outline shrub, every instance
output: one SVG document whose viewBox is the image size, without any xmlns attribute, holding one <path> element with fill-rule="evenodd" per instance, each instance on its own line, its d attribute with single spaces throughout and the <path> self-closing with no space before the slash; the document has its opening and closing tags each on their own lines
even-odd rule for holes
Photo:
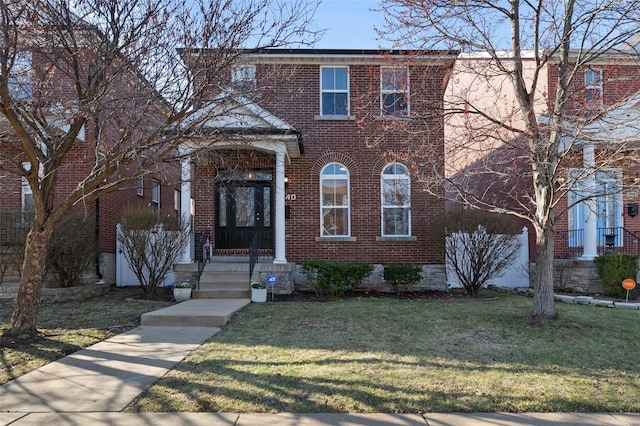
<svg viewBox="0 0 640 426">
<path fill-rule="evenodd" d="M 622 286 L 622 280 L 630 278 L 635 280 L 637 270 L 638 256 L 633 255 L 611 254 L 606 255 L 599 256 L 594 259 L 597 273 L 601 281 L 603 290 L 606 295 L 617 297 L 625 297 L 626 291 Z"/>
<path fill-rule="evenodd" d="M 313 259 L 304 263 L 301 269 L 317 294 L 336 296 L 341 296 L 346 292 L 352 293 L 358 285 L 373 271 L 373 265 L 367 263 L 349 262 L 345 262 L 334 260 L 325 260 Z"/>
<path fill-rule="evenodd" d="M 150 298 L 155 297 L 158 286 L 163 282 L 184 248 L 190 241 L 189 222 L 173 215 L 159 215 L 158 213 L 142 208 L 127 211 L 122 217 L 117 237 L 120 246 L 145 295 Z"/>
<path fill-rule="evenodd" d="M 446 218 L 436 224 L 434 231 L 437 241 L 444 246 L 447 274 L 454 275 L 468 293 L 474 295 L 492 279 L 499 277 L 513 264 L 519 255 L 520 247 L 520 233 L 519 226 L 511 219 L 507 217 L 476 210 L 470 210 L 448 214 Z"/>
<path fill-rule="evenodd" d="M 407 291 L 412 286 L 420 282 L 422 278 L 421 272 L 422 270 L 421 266 L 410 264 L 401 264 L 395 263 L 385 266 L 383 275 L 385 281 L 391 284 L 396 294 L 401 294 Z"/>
<path fill-rule="evenodd" d="M 84 276 L 88 269 L 96 260 L 98 253 L 98 248 L 95 238 L 93 222 L 75 217 L 64 224 L 56 228 L 47 256 L 47 270 L 51 271 L 59 287 L 70 287 L 82 285 Z"/>
</svg>

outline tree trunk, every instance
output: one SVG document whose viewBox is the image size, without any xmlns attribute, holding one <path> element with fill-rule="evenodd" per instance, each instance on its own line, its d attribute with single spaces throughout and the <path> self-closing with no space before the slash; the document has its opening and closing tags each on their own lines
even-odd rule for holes
<svg viewBox="0 0 640 426">
<path fill-rule="evenodd" d="M 536 250 L 534 280 L 534 292 L 533 309 L 531 316 L 536 319 L 546 319 L 557 318 L 557 314 L 555 307 L 553 289 L 553 271 L 554 249 L 554 233 L 550 223 L 543 228 L 536 226 Z"/>
<path fill-rule="evenodd" d="M 44 276 L 48 249 L 52 236 L 52 230 L 44 229 L 36 229 L 35 227 L 30 230 L 26 240 L 23 266 L 19 290 L 11 322 L 11 327 L 3 333 L 6 336 L 17 337 L 23 335 L 35 336 L 37 334 L 36 323 L 39 312 L 41 291 L 44 281 Z"/>
</svg>

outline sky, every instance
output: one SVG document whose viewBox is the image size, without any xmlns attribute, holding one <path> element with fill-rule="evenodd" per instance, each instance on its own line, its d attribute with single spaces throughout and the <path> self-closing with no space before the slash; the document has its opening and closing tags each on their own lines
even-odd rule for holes
<svg viewBox="0 0 640 426">
<path fill-rule="evenodd" d="M 382 26 L 384 17 L 382 12 L 376 12 L 371 9 L 380 9 L 380 0 L 322 0 L 315 15 L 316 20 L 315 24 L 317 29 L 326 29 L 325 35 L 315 46 L 316 48 L 329 49 L 374 49 L 389 44 L 377 39 L 377 35 L 373 29 L 374 25 Z"/>
</svg>

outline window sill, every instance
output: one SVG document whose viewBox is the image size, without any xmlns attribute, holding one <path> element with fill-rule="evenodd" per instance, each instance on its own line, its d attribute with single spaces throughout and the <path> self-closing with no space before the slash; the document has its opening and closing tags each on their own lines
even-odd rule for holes
<svg viewBox="0 0 640 426">
<path fill-rule="evenodd" d="M 317 242 L 353 242 L 357 241 L 356 237 L 340 236 L 325 236 L 321 237 L 316 237 L 315 240 Z"/>
<path fill-rule="evenodd" d="M 413 236 L 377 236 L 375 241 L 382 242 L 390 242 L 409 241 L 417 241 L 417 237 Z"/>
<path fill-rule="evenodd" d="M 415 117 L 410 116 L 388 115 L 380 115 L 375 117 L 375 120 L 383 120 L 400 121 L 411 120 Z"/>
<path fill-rule="evenodd" d="M 314 115 L 314 120 L 323 121 L 351 121 L 355 120 L 355 116 L 349 115 L 316 115 L 315 117 Z"/>
</svg>

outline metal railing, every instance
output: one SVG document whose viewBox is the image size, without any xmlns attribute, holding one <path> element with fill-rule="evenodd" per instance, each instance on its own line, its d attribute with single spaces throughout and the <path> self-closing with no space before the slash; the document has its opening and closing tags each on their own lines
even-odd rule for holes
<svg viewBox="0 0 640 426">
<path fill-rule="evenodd" d="M 200 287 L 200 280 L 205 268 L 207 263 L 211 261 L 211 245 L 210 234 L 208 230 L 203 230 L 195 232 L 195 257 L 198 263 L 197 286 L 198 290 Z"/>
<path fill-rule="evenodd" d="M 612 252 L 620 254 L 640 255 L 640 235 L 623 227 L 607 227 L 605 228 L 597 228 L 596 239 L 597 237 L 597 253 L 600 255 Z M 558 258 L 568 258 L 579 257 L 583 254 L 584 242 L 584 229 L 577 229 L 566 231 L 556 231 L 558 237 L 556 247 L 556 253 Z"/>
<path fill-rule="evenodd" d="M 260 247 L 260 243 L 262 238 L 262 234 L 260 230 L 256 229 L 253 236 L 251 245 L 249 249 L 249 281 L 251 281 L 255 267 L 258 260 L 258 256 Z"/>
</svg>

